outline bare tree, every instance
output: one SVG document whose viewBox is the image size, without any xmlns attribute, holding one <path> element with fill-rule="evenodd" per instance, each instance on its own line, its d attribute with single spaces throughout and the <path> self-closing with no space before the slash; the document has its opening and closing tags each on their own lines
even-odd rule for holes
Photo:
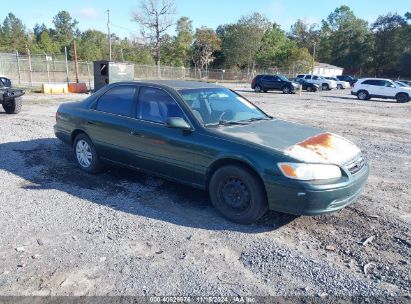
<svg viewBox="0 0 411 304">
<path fill-rule="evenodd" d="M 171 16 L 175 14 L 175 5 L 173 0 L 141 0 L 140 9 L 133 12 L 133 18 L 141 27 L 141 32 L 142 36 L 150 41 L 157 67 L 157 74 L 160 79 L 161 76 L 160 66 L 161 54 L 161 47 L 165 33 L 173 24 L 173 20 Z"/>
</svg>

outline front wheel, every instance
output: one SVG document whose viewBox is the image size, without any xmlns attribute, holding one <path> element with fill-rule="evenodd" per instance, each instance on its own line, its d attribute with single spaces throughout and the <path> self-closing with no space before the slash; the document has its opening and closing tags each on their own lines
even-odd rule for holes
<svg viewBox="0 0 411 304">
<path fill-rule="evenodd" d="M 264 187 L 256 174 L 242 166 L 236 165 L 227 165 L 217 170 L 212 177 L 209 186 L 209 192 L 211 200 L 215 208 L 225 217 L 234 222 L 242 224 L 250 224 L 256 221 L 264 215 L 268 208 L 267 199 Z"/>
<path fill-rule="evenodd" d="M 91 173 L 96 173 L 100 172 L 103 166 L 100 160 L 96 150 L 92 142 L 88 136 L 84 134 L 80 134 L 75 138 L 74 145 L 74 150 L 76 159 L 79 166 L 82 170 Z"/>
<path fill-rule="evenodd" d="M 305 89 L 309 92 L 313 92 L 311 91 L 313 90 L 311 86 L 307 86 L 307 89 Z"/>
<path fill-rule="evenodd" d="M 288 94 L 291 93 L 291 88 L 289 86 L 285 86 L 282 91 L 283 91 L 284 94 Z"/>
<path fill-rule="evenodd" d="M 322 84 L 322 90 L 329 90 L 329 85 L 327 84 Z"/>
<path fill-rule="evenodd" d="M 362 90 L 357 93 L 357 98 L 360 100 L 367 100 L 369 99 L 369 95 L 367 91 L 364 91 Z"/>
<path fill-rule="evenodd" d="M 14 99 L 3 104 L 3 108 L 7 114 L 17 114 L 21 111 L 22 107 L 22 99 L 23 98 L 19 97 L 14 98 Z"/>
<path fill-rule="evenodd" d="M 342 90 L 343 88 L 344 87 L 340 84 L 338 84 L 337 87 L 337 89 Z"/>
</svg>

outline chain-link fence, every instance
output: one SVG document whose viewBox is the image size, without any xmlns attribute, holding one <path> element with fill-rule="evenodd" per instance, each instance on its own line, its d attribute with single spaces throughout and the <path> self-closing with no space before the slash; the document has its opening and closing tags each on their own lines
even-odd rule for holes
<svg viewBox="0 0 411 304">
<path fill-rule="evenodd" d="M 14 84 L 18 84 L 23 86 L 40 87 L 42 83 L 67 83 L 76 81 L 75 63 L 66 59 L 65 54 L 49 55 L 21 55 L 17 53 L 0 53 L 0 74 L 10 78 Z M 300 66 L 296 64 L 291 68 L 285 69 L 273 68 L 246 70 L 232 69 L 228 70 L 220 69 L 206 69 L 160 66 L 160 79 L 169 79 L 196 80 L 215 82 L 229 82 L 246 83 L 251 81 L 255 75 L 268 73 L 273 74 L 280 74 L 290 77 L 294 77 L 298 73 L 307 72 Z M 88 62 L 78 61 L 78 81 L 86 83 L 89 89 L 93 89 L 94 85 L 93 66 L 93 62 Z M 157 66 L 151 65 L 139 65 L 135 64 L 135 80 L 158 79 L 158 70 Z"/>
</svg>

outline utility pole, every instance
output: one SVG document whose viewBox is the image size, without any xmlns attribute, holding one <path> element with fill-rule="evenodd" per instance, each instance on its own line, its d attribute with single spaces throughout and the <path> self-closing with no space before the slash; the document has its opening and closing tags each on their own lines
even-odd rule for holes
<svg viewBox="0 0 411 304">
<path fill-rule="evenodd" d="M 110 10 L 105 11 L 107 12 L 107 26 L 108 34 L 109 50 L 109 59 L 111 62 L 112 58 L 112 48 L 111 41 L 110 26 L 111 28 L 110 19 Z"/>
<path fill-rule="evenodd" d="M 314 72 L 315 59 L 316 51 L 316 42 L 314 42 L 313 54 L 312 67 L 312 72 L 311 74 L 315 73 Z"/>
</svg>

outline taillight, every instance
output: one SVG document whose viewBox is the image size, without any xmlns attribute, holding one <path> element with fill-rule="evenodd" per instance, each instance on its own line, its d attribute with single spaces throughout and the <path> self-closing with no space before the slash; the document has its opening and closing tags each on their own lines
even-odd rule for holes
<svg viewBox="0 0 411 304">
<path fill-rule="evenodd" d="M 254 86 L 256 81 L 254 78 L 252 81 L 252 85 Z"/>
</svg>

